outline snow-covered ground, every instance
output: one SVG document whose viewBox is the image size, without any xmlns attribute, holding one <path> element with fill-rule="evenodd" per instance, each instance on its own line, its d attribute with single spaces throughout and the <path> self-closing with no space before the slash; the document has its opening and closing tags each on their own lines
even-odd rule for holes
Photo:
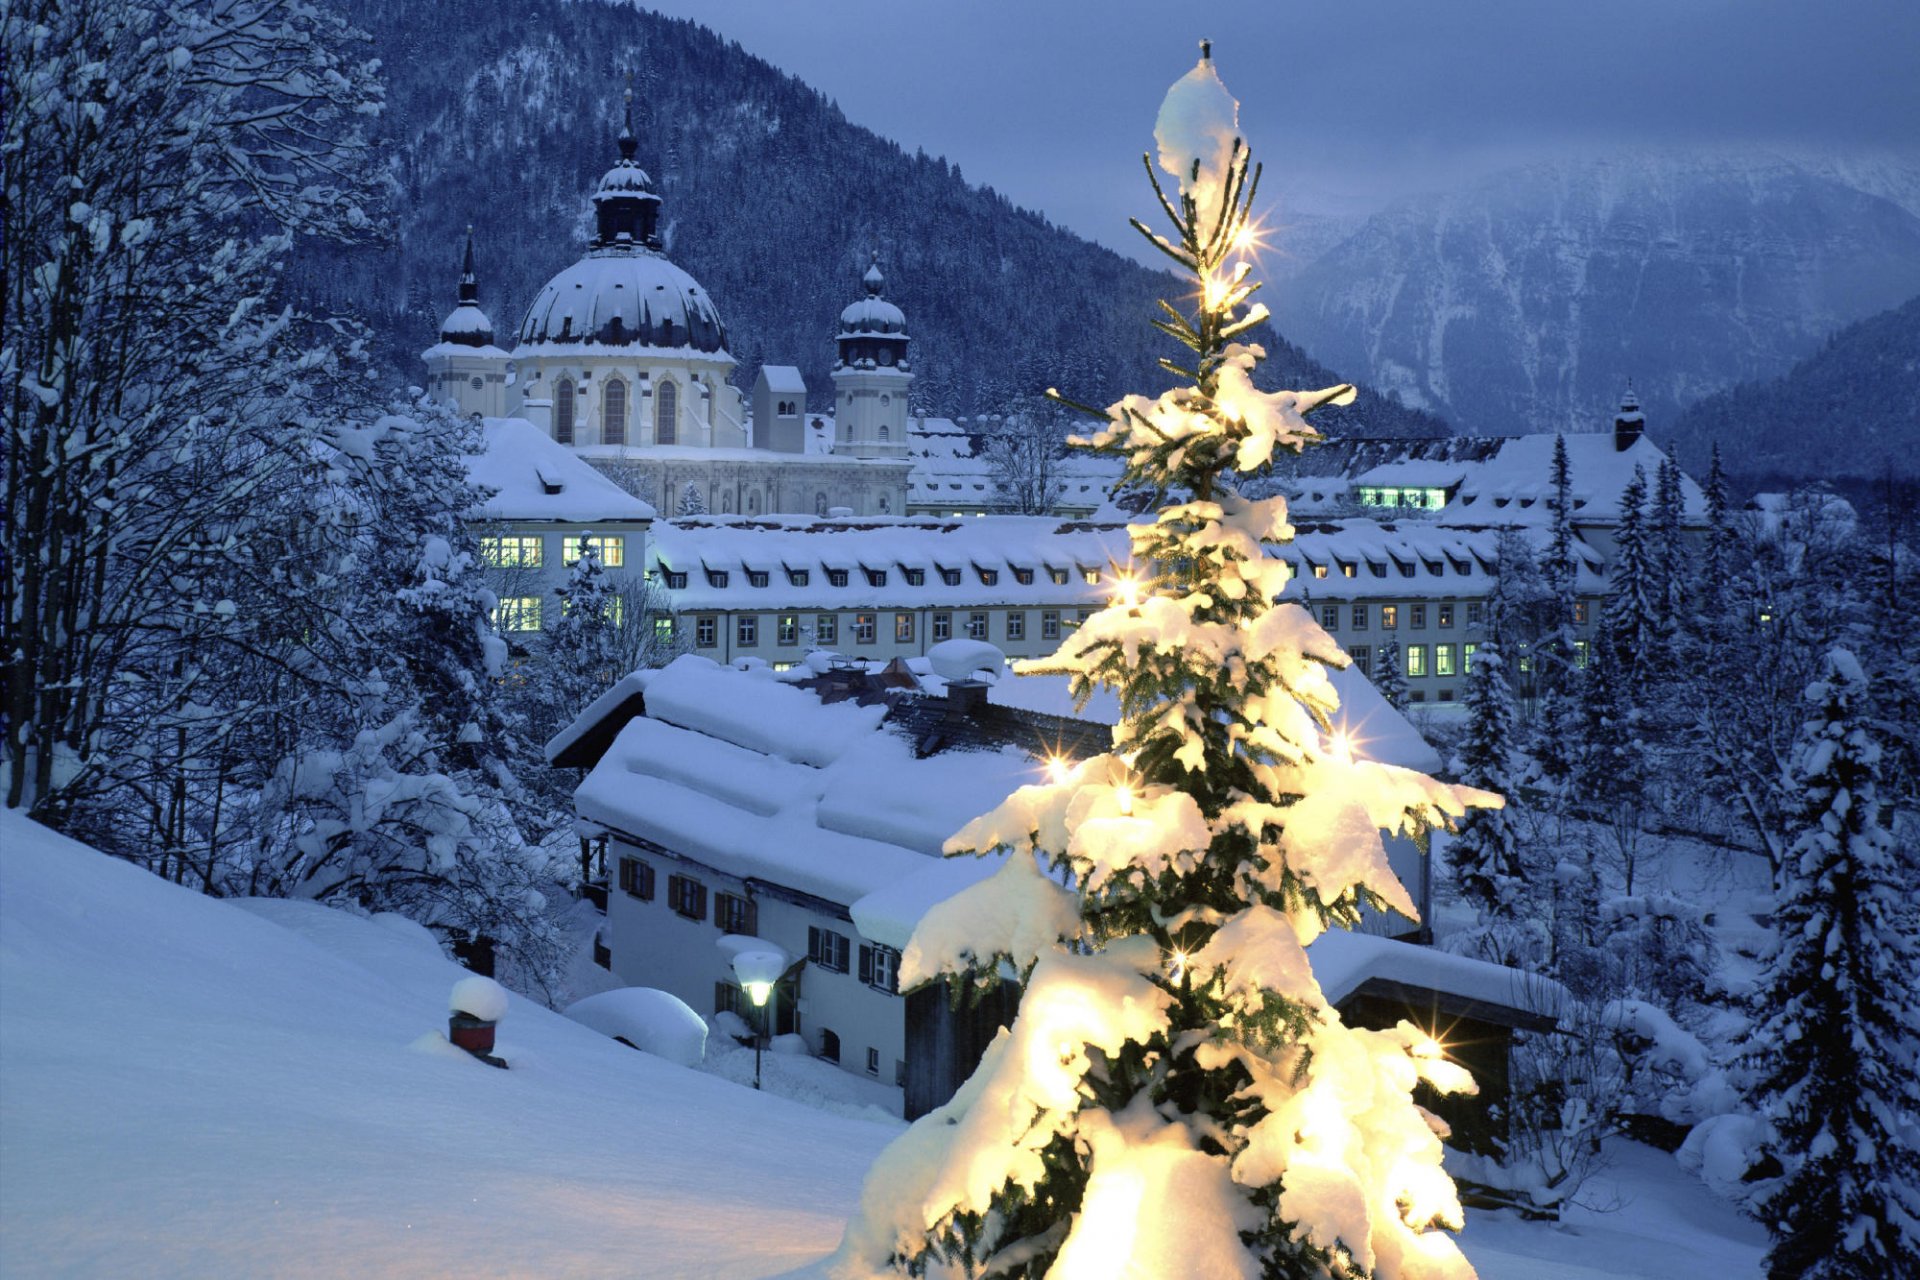
<svg viewBox="0 0 1920 1280">
<path fill-rule="evenodd" d="M 672 1066 L 515 997 L 497 1045 L 512 1069 L 494 1071 L 439 1043 L 449 988 L 461 975 L 417 926 L 293 903 L 209 901 L 0 811 L 0 1276 L 470 1275 L 756 1277 L 807 1273 L 836 1243 L 868 1164 L 900 1126 L 880 1116 L 898 1091 L 846 1092 L 825 1064 L 769 1053 L 768 1083 L 832 1107 L 808 1106 L 731 1082 L 751 1076 L 751 1054 L 713 1036 L 707 1073 Z M 1585 1280 L 1589 1277 L 1756 1277 L 1764 1238 L 1658 1153 L 1621 1143 L 1598 1195 L 1623 1207 L 1605 1215 L 1576 1210 L 1562 1227 L 1475 1214 L 1463 1242 L 1486 1280 Z"/>
</svg>

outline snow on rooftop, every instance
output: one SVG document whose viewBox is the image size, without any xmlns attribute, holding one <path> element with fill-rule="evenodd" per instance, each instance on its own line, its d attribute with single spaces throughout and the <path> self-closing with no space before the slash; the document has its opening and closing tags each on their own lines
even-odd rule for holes
<svg viewBox="0 0 1920 1280">
<path fill-rule="evenodd" d="M 643 669 L 624 676 L 585 708 L 564 728 L 548 741 L 544 749 L 544 757 L 551 762 L 564 753 L 630 698 L 642 694 L 656 672 L 650 669 Z"/>
<path fill-rule="evenodd" d="M 1339 1003 L 1372 978 L 1445 993 L 1485 1004 L 1524 1011 L 1553 1019 L 1568 997 L 1563 987 L 1548 978 L 1488 962 L 1365 933 L 1330 928 L 1306 948 L 1315 978 L 1328 1002 Z"/>
<path fill-rule="evenodd" d="M 576 523 L 651 521 L 656 513 L 652 506 L 622 489 L 536 426 L 520 418 L 486 419 L 483 425 L 484 452 L 464 459 L 470 479 L 494 492 L 473 514 L 477 519 L 506 521 L 550 521 Z"/>
<path fill-rule="evenodd" d="M 797 366 L 788 365 L 763 365 L 759 374 L 766 382 L 770 390 L 779 393 L 803 393 L 807 390 L 804 378 Z"/>
</svg>

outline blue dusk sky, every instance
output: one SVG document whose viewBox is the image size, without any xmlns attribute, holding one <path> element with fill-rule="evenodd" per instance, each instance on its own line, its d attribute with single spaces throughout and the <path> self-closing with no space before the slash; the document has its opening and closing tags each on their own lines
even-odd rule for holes
<svg viewBox="0 0 1920 1280">
<path fill-rule="evenodd" d="M 1223 80 L 1242 102 L 1242 128 L 1267 171 L 1263 192 L 1278 212 L 1367 212 L 1399 194 L 1447 186 L 1513 162 L 1642 147 L 1767 147 L 1832 156 L 1920 150 L 1920 2 L 1905 0 L 1237 0 L 1191 5 L 1118 0 L 657 0 L 648 7 L 701 22 L 834 98 L 850 118 L 904 145 L 949 157 L 967 175 L 1087 236 L 1134 253 L 1124 216 L 1146 208 L 1139 163 L 1163 89 L 1192 64 L 1200 37 L 1211 37 Z"/>
</svg>

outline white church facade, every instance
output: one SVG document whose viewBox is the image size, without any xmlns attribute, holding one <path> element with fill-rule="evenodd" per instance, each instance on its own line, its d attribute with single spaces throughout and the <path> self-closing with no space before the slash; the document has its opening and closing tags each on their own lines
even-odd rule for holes
<svg viewBox="0 0 1920 1280">
<path fill-rule="evenodd" d="M 424 352 L 429 392 L 468 416 L 524 418 L 668 517 L 678 514 L 903 515 L 909 494 L 908 393 L 913 378 L 905 316 L 884 294 L 885 279 L 876 259 L 864 272 L 864 294 L 841 313 L 833 373 L 836 411 L 830 415 L 807 414 L 807 386 L 794 366 L 766 365 L 748 397 L 730 381 L 737 366 L 717 304 L 695 279 L 665 256 L 658 230 L 661 199 L 636 159 L 630 104 L 628 125 L 619 136 L 620 157 L 591 195 L 595 231 L 584 255 L 546 283 L 503 348 L 479 300 L 470 235 L 457 306 L 443 324 L 438 342 Z"/>
</svg>

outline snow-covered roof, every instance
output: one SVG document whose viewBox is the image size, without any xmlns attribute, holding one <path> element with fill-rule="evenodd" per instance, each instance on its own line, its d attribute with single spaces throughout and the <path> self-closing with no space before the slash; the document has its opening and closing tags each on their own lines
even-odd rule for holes
<svg viewBox="0 0 1920 1280">
<path fill-rule="evenodd" d="M 656 523 L 649 544 L 649 560 L 674 610 L 966 606 L 1080 606 L 1106 603 L 1112 563 L 1127 563 L 1131 551 L 1125 527 L 1062 520 L 1051 517 L 988 516 L 956 520 L 904 517 L 702 516 Z M 1089 583 L 1087 571 L 1094 571 L 1102 581 Z"/>
<path fill-rule="evenodd" d="M 1509 437 L 1452 437 L 1436 439 L 1333 438 L 1308 450 L 1295 461 L 1283 484 L 1295 499 L 1296 516 L 1329 511 L 1365 488 L 1447 489 L 1450 498 L 1433 517 L 1442 524 L 1547 524 L 1551 521 L 1552 465 L 1556 439 L 1566 440 L 1575 523 L 1617 522 L 1621 497 L 1637 465 L 1651 481 L 1666 455 L 1645 435 L 1621 450 L 1611 430 L 1597 433 L 1539 433 Z M 1683 476 L 1682 486 L 1688 519 L 1705 519 L 1705 498 L 1697 483 Z"/>
<path fill-rule="evenodd" d="M 953 832 L 1038 775 L 1038 764 L 1026 750 L 948 751 L 919 759 L 909 738 L 882 726 L 886 707 L 849 701 L 827 703 L 795 681 L 810 671 L 778 676 L 763 668 L 741 671 L 689 654 L 654 675 L 645 690 L 646 715 L 629 721 L 575 794 L 576 812 L 584 830 L 611 829 L 637 836 L 729 875 L 757 879 L 847 906 L 938 864 L 940 846 Z"/>
<path fill-rule="evenodd" d="M 1297 522 L 1294 541 L 1269 548 L 1292 565 L 1296 580 L 1288 589 L 1302 601 L 1421 598 L 1439 595 L 1484 596 L 1493 590 L 1502 528 L 1447 524 L 1418 518 L 1384 521 L 1365 518 Z M 1577 590 L 1584 594 L 1602 594 L 1606 589 L 1603 558 L 1590 545 L 1575 536 Z M 1540 557 L 1550 541 L 1550 531 L 1545 525 L 1525 525 L 1512 529 Z"/>
<path fill-rule="evenodd" d="M 804 393 L 807 389 L 803 375 L 796 366 L 786 365 L 762 365 L 759 377 L 766 382 L 768 389 L 777 393 Z"/>
<path fill-rule="evenodd" d="M 687 348 L 723 355 L 727 345 L 726 330 L 713 300 L 690 275 L 662 255 L 645 247 L 623 246 L 595 249 L 548 281 L 535 298 L 519 328 L 516 355 L 572 353 L 589 341 L 627 353 L 635 347 Z"/>
<path fill-rule="evenodd" d="M 1006 505 L 1009 499 L 996 482 L 991 462 L 985 452 L 988 422 L 976 424 L 941 418 L 921 418 L 909 422 L 907 444 L 913 468 L 909 478 L 909 501 L 919 506 L 994 507 Z M 1052 473 L 1058 484 L 1057 507 L 1093 509 L 1102 504 L 1123 470 L 1120 460 L 1076 450 L 1054 463 Z"/>
<path fill-rule="evenodd" d="M 656 672 L 651 669 L 643 669 L 624 676 L 580 713 L 545 745 L 544 756 L 549 763 L 558 766 L 572 766 L 592 761 L 572 758 L 580 755 L 577 747 L 591 752 L 592 760 L 597 760 L 604 746 L 594 749 L 597 732 L 620 707 L 631 702 L 637 712 L 646 687 Z"/>
<path fill-rule="evenodd" d="M 511 353 L 491 343 L 476 346 L 469 343 L 440 341 L 420 351 L 420 359 L 425 362 L 444 357 L 480 357 L 505 362 L 512 358 Z"/>
<path fill-rule="evenodd" d="M 493 326 L 489 317 L 475 304 L 463 303 L 452 311 L 441 325 L 440 332 L 444 339 L 456 335 L 486 335 L 487 345 L 491 345 Z"/>
<path fill-rule="evenodd" d="M 553 521 L 577 523 L 651 521 L 656 514 L 652 506 L 622 489 L 539 428 L 522 419 L 488 419 L 483 423 L 484 453 L 464 458 L 470 479 L 494 492 L 471 516 L 476 519 L 506 521 Z"/>
<path fill-rule="evenodd" d="M 1372 981 L 1450 995 L 1490 1021 L 1504 1021 L 1503 1015 L 1522 1015 L 1508 1025 L 1553 1026 L 1568 998 L 1565 989 L 1549 978 L 1472 958 L 1359 932 L 1331 928 L 1306 948 L 1315 978 L 1328 1001 L 1337 1005 Z"/>
</svg>

